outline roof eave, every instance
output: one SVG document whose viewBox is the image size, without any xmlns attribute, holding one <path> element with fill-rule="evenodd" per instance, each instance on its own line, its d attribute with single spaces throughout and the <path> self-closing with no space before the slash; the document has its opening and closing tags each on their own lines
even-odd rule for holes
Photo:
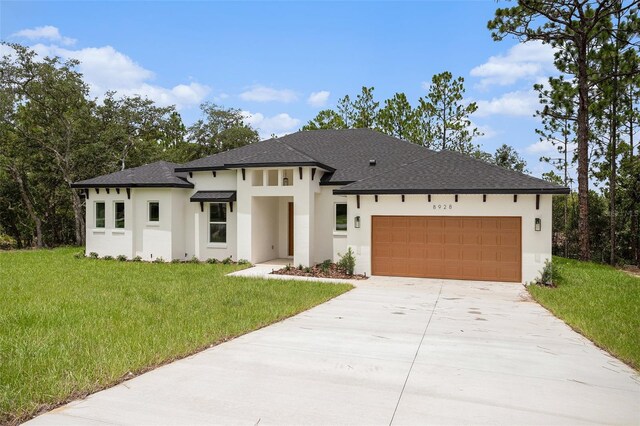
<svg viewBox="0 0 640 426">
<path fill-rule="evenodd" d="M 181 183 L 168 184 L 152 183 L 114 183 L 108 184 L 98 183 L 94 184 L 90 183 L 83 183 L 79 182 L 70 184 L 71 188 L 85 189 L 92 188 L 182 188 L 189 189 L 194 188 L 194 185 L 190 183 L 181 184 Z"/>
<path fill-rule="evenodd" d="M 317 167 L 325 170 L 331 172 L 335 172 L 336 169 L 321 163 L 317 162 L 264 162 L 260 163 L 225 163 L 225 168 L 229 169 L 234 168 L 247 168 L 270 167 Z"/>
<path fill-rule="evenodd" d="M 227 170 L 227 168 L 223 166 L 199 166 L 195 167 L 178 167 L 174 168 L 175 172 L 183 172 L 204 171 L 210 171 Z"/>
<path fill-rule="evenodd" d="M 354 189 L 337 189 L 333 190 L 333 194 L 338 195 L 364 195 L 419 194 L 547 194 L 558 195 L 563 194 L 565 195 L 570 193 L 569 188 L 563 187 L 555 188 L 535 188 L 503 189 L 499 188 L 487 189 L 422 189 L 364 189 L 360 190 Z"/>
</svg>

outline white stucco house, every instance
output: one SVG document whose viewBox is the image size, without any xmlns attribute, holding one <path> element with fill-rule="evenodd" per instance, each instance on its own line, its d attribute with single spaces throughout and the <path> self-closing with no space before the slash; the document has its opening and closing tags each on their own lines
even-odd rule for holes
<svg viewBox="0 0 640 426">
<path fill-rule="evenodd" d="M 245 259 L 255 263 L 287 257 L 293 265 L 310 265 L 328 259 L 335 260 L 351 246 L 356 258 L 356 272 L 377 275 L 406 276 L 499 281 L 528 282 L 536 278 L 551 253 L 552 195 L 568 193 L 568 189 L 527 175 L 504 169 L 455 152 L 431 150 L 369 129 L 303 131 L 263 141 L 180 165 L 166 162 L 158 162 L 74 183 L 73 187 L 82 189 L 86 197 L 87 233 L 86 251 L 105 255 L 141 256 L 144 260 L 165 259 Z"/>
</svg>

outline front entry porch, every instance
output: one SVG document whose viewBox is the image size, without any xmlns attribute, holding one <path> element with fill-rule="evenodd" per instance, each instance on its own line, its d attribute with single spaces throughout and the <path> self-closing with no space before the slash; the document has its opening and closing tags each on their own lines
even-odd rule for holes
<svg viewBox="0 0 640 426">
<path fill-rule="evenodd" d="M 310 242 L 311 238 L 310 231 L 313 227 L 308 209 L 295 202 L 295 197 L 287 196 L 252 196 L 250 202 L 251 208 L 249 234 L 247 228 L 240 223 L 238 227 L 239 259 L 244 258 L 255 264 L 273 263 L 274 265 L 299 264 L 306 266 L 311 264 Z M 239 222 L 244 212 L 239 208 Z M 240 251 L 244 245 L 245 252 Z"/>
</svg>

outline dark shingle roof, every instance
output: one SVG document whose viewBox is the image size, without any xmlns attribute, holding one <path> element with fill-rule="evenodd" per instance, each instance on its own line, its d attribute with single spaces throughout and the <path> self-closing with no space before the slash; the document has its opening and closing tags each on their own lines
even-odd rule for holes
<svg viewBox="0 0 640 426">
<path fill-rule="evenodd" d="M 236 200 L 236 191 L 198 191 L 190 197 L 190 202 L 227 202 Z"/>
<path fill-rule="evenodd" d="M 187 163 L 177 169 L 183 171 L 209 170 L 238 167 L 258 167 L 286 165 L 300 166 L 305 165 L 314 165 L 331 172 L 324 175 L 321 183 L 338 185 L 353 182 L 391 169 L 419 158 L 425 158 L 434 153 L 431 150 L 370 129 L 350 129 L 346 130 L 325 130 L 301 131 L 275 139 L 270 139 Z M 376 166 L 369 166 L 369 160 L 376 160 Z"/>
<path fill-rule="evenodd" d="M 269 139 L 210 156 L 187 163 L 178 167 L 177 171 L 187 171 L 210 170 L 245 167 L 263 167 L 287 165 L 292 166 L 316 166 L 330 171 L 334 168 L 320 162 L 316 159 L 296 149 L 284 142 L 285 137 L 277 139 Z"/>
<path fill-rule="evenodd" d="M 337 194 L 434 193 L 569 193 L 568 189 L 524 174 L 508 170 L 462 154 L 448 151 L 435 152 L 415 144 L 368 129 L 350 129 L 346 130 L 327 130 L 301 131 L 279 138 L 266 140 L 193 161 L 182 165 L 162 161 L 74 183 L 73 187 L 178 187 L 193 188 L 193 184 L 188 182 L 184 172 L 202 170 L 214 170 L 245 167 L 314 166 L 325 170 L 320 183 L 326 185 L 347 185 L 333 192 Z M 375 159 L 375 166 L 369 163 Z"/>
<path fill-rule="evenodd" d="M 184 173 L 176 173 L 175 169 L 179 164 L 163 161 L 153 163 L 134 168 L 128 169 L 105 175 L 73 183 L 71 186 L 77 188 L 112 187 L 168 187 L 193 188 L 193 184 L 187 181 Z"/>
<path fill-rule="evenodd" d="M 379 175 L 350 184 L 334 191 L 335 194 L 403 194 L 472 193 L 543 193 L 562 194 L 569 193 L 568 189 L 534 177 L 487 163 L 460 153 L 449 151 L 441 151 L 424 160 L 420 159 L 409 164 Z"/>
</svg>

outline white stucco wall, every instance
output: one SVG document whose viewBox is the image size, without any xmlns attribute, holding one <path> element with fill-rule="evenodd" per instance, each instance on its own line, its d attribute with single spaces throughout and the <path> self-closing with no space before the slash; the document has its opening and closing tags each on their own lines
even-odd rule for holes
<svg viewBox="0 0 640 426">
<path fill-rule="evenodd" d="M 376 204 L 373 195 L 360 195 L 360 210 L 356 206 L 356 196 L 348 196 L 348 230 L 347 243 L 356 254 L 356 272 L 371 274 L 371 216 L 378 215 L 423 216 L 513 216 L 522 218 L 522 282 L 529 282 L 538 277 L 545 261 L 551 258 L 551 237 L 552 195 L 544 195 L 540 197 L 540 209 L 536 210 L 535 195 L 518 195 L 517 203 L 513 201 L 513 195 L 487 195 L 487 202 L 482 202 L 482 195 L 459 195 L 457 204 L 453 195 L 433 195 L 430 204 L 426 195 L 406 195 L 404 204 L 400 195 L 380 195 Z M 534 218 L 540 218 L 542 222 L 542 231 L 534 231 Z M 354 228 L 354 216 L 360 216 L 361 225 L 359 229 Z"/>
<path fill-rule="evenodd" d="M 247 259 L 254 263 L 276 258 L 288 258 L 288 202 L 294 202 L 294 249 L 293 264 L 311 265 L 327 259 L 337 260 L 350 246 L 356 254 L 356 272 L 371 274 L 371 215 L 490 216 L 514 216 L 522 218 L 522 278 L 525 283 L 537 277 L 546 260 L 551 257 L 551 195 L 540 196 L 540 210 L 535 209 L 535 195 L 519 195 L 517 203 L 513 202 L 513 195 L 488 195 L 486 203 L 482 201 L 482 195 L 460 195 L 457 204 L 453 195 L 433 195 L 430 203 L 425 195 L 406 195 L 404 204 L 400 195 L 379 195 L 377 203 L 372 195 L 360 196 L 360 209 L 356 205 L 356 196 L 333 195 L 334 186 L 319 186 L 322 171 L 317 170 L 313 181 L 311 177 L 311 168 L 305 166 L 301 179 L 297 166 L 290 177 L 290 186 L 282 186 L 283 169 L 260 169 L 264 183 L 268 182 L 269 170 L 278 170 L 278 186 L 253 186 L 253 169 L 246 169 L 246 177 L 243 181 L 241 170 L 216 171 L 216 178 L 212 172 L 193 172 L 190 180 L 196 187 L 192 189 L 160 188 L 131 188 L 131 199 L 127 199 L 126 189 L 121 188 L 119 193 L 112 187 L 107 195 L 106 189 L 91 189 L 87 205 L 87 252 L 97 252 L 100 256 L 125 254 L 129 259 L 137 255 L 148 261 L 160 257 L 164 259 L 188 259 L 195 256 L 203 260 L 211 258 Z M 193 193 L 204 190 L 237 191 L 237 201 L 233 203 L 233 210 L 227 202 L 227 242 L 223 244 L 209 244 L 208 239 L 209 204 L 205 202 L 203 212 L 199 204 L 188 201 Z M 348 207 L 347 232 L 335 232 L 334 227 L 334 204 L 347 201 Z M 125 229 L 114 229 L 114 201 L 123 201 L 125 205 Z M 106 209 L 106 228 L 95 229 L 95 201 L 104 201 Z M 158 201 L 160 205 L 160 223 L 148 223 L 148 201 Z M 534 231 L 534 218 L 542 219 L 542 232 Z M 360 216 L 361 228 L 354 228 L 354 216 Z"/>
<path fill-rule="evenodd" d="M 279 236 L 280 230 L 280 217 L 286 217 L 286 211 L 280 212 L 280 206 L 279 199 L 275 197 L 253 197 L 252 202 L 252 210 L 254 213 L 252 216 L 252 228 L 254 232 L 252 240 L 252 254 L 253 258 L 256 263 L 273 259 L 279 257 L 279 248 L 280 240 Z M 287 230 L 283 228 L 282 233 L 286 235 Z"/>
<path fill-rule="evenodd" d="M 236 170 L 226 170 L 217 172 L 214 178 L 212 171 L 193 172 L 189 180 L 195 187 L 189 191 L 189 195 L 184 203 L 184 215 L 183 222 L 184 246 L 187 260 L 194 256 L 202 260 L 213 258 L 220 260 L 230 257 L 237 261 L 237 231 L 238 203 L 233 202 L 233 211 L 227 202 L 227 244 L 210 244 L 208 240 L 209 236 L 209 203 L 204 203 L 202 212 L 199 202 L 189 202 L 189 197 L 197 191 L 231 191 L 236 190 Z"/>
<path fill-rule="evenodd" d="M 133 230 L 135 227 L 133 223 L 134 213 L 132 200 L 127 199 L 127 195 L 126 190 L 121 189 L 119 195 L 115 189 L 110 189 L 108 194 L 105 188 L 100 188 L 98 194 L 95 189 L 89 189 L 89 198 L 86 202 L 86 254 L 93 252 L 98 253 L 99 257 L 124 255 L 129 258 L 133 258 Z M 125 229 L 116 229 L 115 225 L 114 202 L 121 201 L 125 203 Z M 105 202 L 105 228 L 95 228 L 95 202 Z"/>
<path fill-rule="evenodd" d="M 182 236 L 182 213 L 189 194 L 189 190 L 174 188 L 130 188 L 131 199 L 128 199 L 126 188 L 120 188 L 119 194 L 116 188 L 110 188 L 108 195 L 106 189 L 102 188 L 98 193 L 92 188 L 87 203 L 87 234 L 86 253 L 97 252 L 101 257 L 109 255 L 113 256 L 124 255 L 131 259 L 136 256 L 140 256 L 145 260 L 153 260 L 160 257 L 167 261 L 173 258 L 184 258 L 184 244 Z M 125 229 L 115 229 L 115 219 L 114 204 L 117 200 L 125 203 Z M 95 202 L 105 201 L 105 229 L 95 228 Z M 159 202 L 160 218 L 159 222 L 148 222 L 148 204 L 151 200 Z"/>
<path fill-rule="evenodd" d="M 335 231 L 335 203 L 347 203 L 347 196 L 333 195 L 333 189 L 339 188 L 339 186 L 320 186 L 320 192 L 316 193 L 315 200 L 315 217 L 314 262 L 318 263 L 328 259 L 335 261 L 339 259 L 339 255 L 344 254 L 347 248 L 347 232 Z"/>
</svg>

